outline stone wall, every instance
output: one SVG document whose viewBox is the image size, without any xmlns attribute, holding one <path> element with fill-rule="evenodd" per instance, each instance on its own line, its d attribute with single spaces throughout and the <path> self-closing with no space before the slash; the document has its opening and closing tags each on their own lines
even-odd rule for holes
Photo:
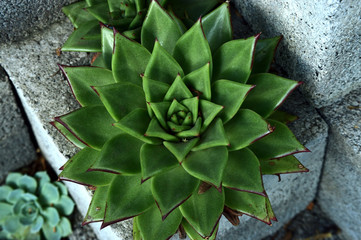
<svg viewBox="0 0 361 240">
<path fill-rule="evenodd" d="M 0 182 L 2 182 L 8 173 L 28 164 L 35 159 L 36 155 L 34 146 L 30 137 L 29 128 L 25 123 L 23 114 L 16 98 L 16 93 L 13 93 L 14 89 L 11 84 L 5 71 L 0 66 Z"/>
<path fill-rule="evenodd" d="M 322 0 L 318 1 L 300 0 L 272 0 L 268 1 L 250 0 L 236 0 L 234 3 L 242 15 L 249 24 L 254 32 L 260 32 L 267 37 L 281 35 L 285 36 L 280 45 L 280 50 L 276 57 L 276 62 L 284 68 L 292 79 L 305 82 L 301 89 L 311 103 L 318 108 L 329 105 L 341 98 L 351 91 L 361 87 L 360 74 L 360 63 L 361 53 L 360 49 L 361 39 L 361 9 L 355 0 Z"/>
</svg>

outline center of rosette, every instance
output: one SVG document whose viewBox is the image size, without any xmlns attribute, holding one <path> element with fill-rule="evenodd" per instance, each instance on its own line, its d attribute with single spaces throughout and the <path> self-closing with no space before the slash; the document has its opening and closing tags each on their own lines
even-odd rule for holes
<svg viewBox="0 0 361 240">
<path fill-rule="evenodd" d="M 193 115 L 187 107 L 180 103 L 175 100 L 174 99 L 168 111 L 167 118 L 168 116 L 167 123 L 168 128 L 169 127 L 170 131 L 174 133 L 178 133 L 184 131 L 184 130 L 188 130 L 192 127 L 193 123 Z"/>
</svg>

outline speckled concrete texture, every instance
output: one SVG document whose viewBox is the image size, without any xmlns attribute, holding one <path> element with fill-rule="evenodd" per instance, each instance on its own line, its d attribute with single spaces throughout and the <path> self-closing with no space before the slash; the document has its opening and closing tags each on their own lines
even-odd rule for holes
<svg viewBox="0 0 361 240">
<path fill-rule="evenodd" d="M 321 181 L 319 193 L 317 198 L 323 210 L 343 231 L 346 239 L 352 240 L 359 239 L 361 232 L 361 180 L 361 106 L 361 89 L 350 93 L 342 100 L 329 107 L 320 110 L 330 125 L 330 132 L 329 143 L 327 150 L 325 164 Z"/>
<path fill-rule="evenodd" d="M 361 87 L 361 66 L 360 62 L 361 54 L 360 48 L 361 40 L 361 9 L 358 1 L 350 0 L 325 0 L 317 1 L 301 0 L 297 1 L 283 0 L 262 1 L 256 0 L 238 0 L 233 1 L 242 15 L 252 28 L 254 34 L 262 31 L 262 35 L 269 37 L 284 35 L 275 61 L 284 68 L 292 79 L 306 82 L 301 88 L 306 97 L 317 107 L 327 106 L 331 104 L 353 90 Z"/>
<path fill-rule="evenodd" d="M 23 116 L 20 107 L 17 103 L 11 84 L 4 70 L 0 66 L 0 183 L 9 172 L 18 169 L 23 166 L 27 165 L 36 158 L 35 147 L 31 140 L 29 130 L 23 119 Z"/>
<path fill-rule="evenodd" d="M 2 0 L 0 3 L 0 43 L 3 43 L 11 41 L 22 40 L 30 35 L 30 34 L 45 28 L 51 24 L 64 18 L 64 15 L 61 11 L 61 7 L 77 0 Z"/>
</svg>

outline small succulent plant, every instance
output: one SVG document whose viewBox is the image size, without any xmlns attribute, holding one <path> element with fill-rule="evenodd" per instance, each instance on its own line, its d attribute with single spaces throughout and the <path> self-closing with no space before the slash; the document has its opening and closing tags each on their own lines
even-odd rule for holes
<svg viewBox="0 0 361 240">
<path fill-rule="evenodd" d="M 19 173 L 10 173 L 6 179 L 5 185 L 0 186 L 0 239 L 23 240 L 43 239 L 54 240 L 58 240 L 72 233 L 70 222 L 66 216 L 70 215 L 73 211 L 74 205 L 73 201 L 68 197 L 67 189 L 64 184 L 57 182 L 51 183 L 49 177 L 46 172 L 36 172 L 35 178 L 27 175 L 23 175 Z"/>
<path fill-rule="evenodd" d="M 74 51 L 97 52 L 101 52 L 101 35 L 99 23 L 114 27 L 120 32 L 129 38 L 134 39 L 139 39 L 142 24 L 148 9 L 150 0 L 85 0 L 63 7 L 63 11 L 71 21 L 75 29 L 62 48 L 63 51 Z M 188 0 L 160 0 L 159 3 L 169 9 L 168 13 L 172 14 L 180 25 L 184 24 L 188 26 L 193 24 L 200 16 L 206 13 L 216 6 L 220 2 L 217 0 L 204 0 L 200 1 Z"/>
<path fill-rule="evenodd" d="M 269 224 L 276 219 L 263 185 L 262 174 L 278 174 L 308 171 L 292 154 L 308 150 L 298 142 L 285 124 L 296 117 L 276 109 L 300 83 L 268 73 L 279 38 L 259 40 L 259 36 L 233 40 L 228 3 L 224 3 L 215 10 L 199 20 L 187 31 L 155 1 L 152 1 L 141 31 L 141 44 L 131 40 L 122 34 L 104 26 L 101 30 L 103 60 L 94 62 L 93 66 L 74 67 L 60 66 L 68 81 L 76 98 L 82 107 L 74 112 L 56 118 L 52 124 L 69 140 L 82 149 L 62 167 L 61 179 L 96 187 L 84 224 L 102 220 L 102 227 L 130 218 L 134 218 L 134 239 L 166 239 L 173 235 L 178 229 L 193 239 L 215 239 L 219 220 L 223 213 L 234 225 L 239 223 L 238 216 L 245 214 Z"/>
</svg>

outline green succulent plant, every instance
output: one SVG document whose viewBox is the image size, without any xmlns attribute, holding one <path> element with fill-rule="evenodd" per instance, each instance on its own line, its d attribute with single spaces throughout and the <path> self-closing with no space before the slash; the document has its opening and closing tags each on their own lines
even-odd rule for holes
<svg viewBox="0 0 361 240">
<path fill-rule="evenodd" d="M 68 196 L 67 189 L 64 184 L 57 182 L 52 183 L 46 172 L 36 172 L 35 178 L 27 175 L 23 175 L 19 173 L 10 173 L 7 177 L 4 185 L 0 186 L 0 239 L 23 240 L 41 239 L 54 240 L 58 240 L 71 234 L 71 224 L 66 216 L 70 215 L 74 208 L 74 203 Z"/>
<path fill-rule="evenodd" d="M 101 52 L 101 33 L 99 23 L 114 27 L 120 32 L 129 38 L 134 39 L 139 39 L 142 24 L 149 6 L 150 0 L 85 0 L 63 7 L 63 11 L 71 21 L 75 29 L 62 48 L 63 51 L 74 51 L 97 52 Z M 167 7 L 169 13 L 173 15 L 177 22 L 184 28 L 191 25 L 202 15 L 208 12 L 218 4 L 220 0 L 203 0 L 199 1 L 189 0 L 160 0 L 159 3 L 163 6 Z"/>
<path fill-rule="evenodd" d="M 262 182 L 262 174 L 278 174 L 308 171 L 292 154 L 309 151 L 298 142 L 285 124 L 296 117 L 276 109 L 300 83 L 268 73 L 279 38 L 258 40 L 259 36 L 233 40 L 228 2 L 197 21 L 187 32 L 156 2 L 152 1 L 141 31 L 141 44 L 131 40 L 119 32 L 103 27 L 101 31 L 104 62 L 94 62 L 93 66 L 72 67 L 60 66 L 67 79 L 76 98 L 82 107 L 74 112 L 56 118 L 52 124 L 69 140 L 82 149 L 62 167 L 60 178 L 97 188 L 96 189 L 83 224 L 102 220 L 102 228 L 119 221 L 134 217 L 134 239 L 167 239 L 179 229 L 193 239 L 215 239 L 219 220 L 223 213 L 234 225 L 239 223 L 238 215 L 245 214 L 271 225 L 271 220 L 276 220 Z"/>
</svg>

